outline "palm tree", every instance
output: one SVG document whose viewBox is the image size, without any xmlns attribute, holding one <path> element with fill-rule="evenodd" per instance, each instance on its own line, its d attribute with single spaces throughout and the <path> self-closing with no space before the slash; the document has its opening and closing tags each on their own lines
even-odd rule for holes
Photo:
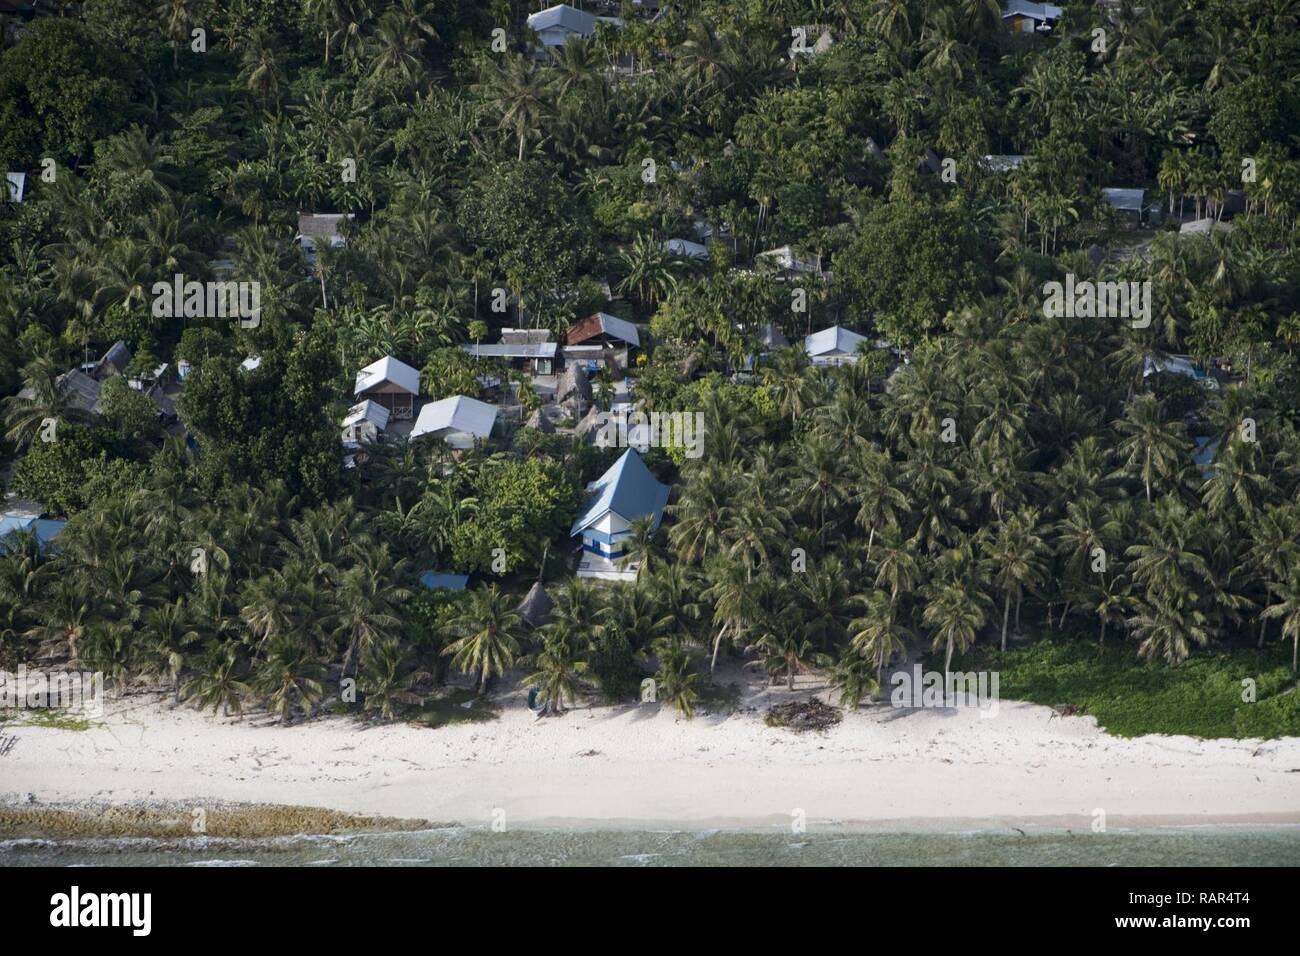
<svg viewBox="0 0 1300 956">
<path fill-rule="evenodd" d="M 274 641 L 266 658 L 255 665 L 250 689 L 266 703 L 268 709 L 279 716 L 282 724 L 288 724 L 296 710 L 301 710 L 307 717 L 311 715 L 324 694 L 323 681 L 327 668 L 300 642 L 288 639 Z"/>
<path fill-rule="evenodd" d="M 761 368 L 760 376 L 764 385 L 776 393 L 781 412 L 790 416 L 792 422 L 796 421 L 799 415 L 811 406 L 814 392 L 809 372 L 809 359 L 804 349 L 797 345 L 776 351 Z"/>
<path fill-rule="evenodd" d="M 45 428 L 47 422 L 84 421 L 89 417 L 73 404 L 73 395 L 59 387 L 57 370 L 51 357 L 44 355 L 35 358 L 22 369 L 22 387 L 18 393 L 5 399 L 4 421 L 7 428 L 5 437 L 14 443 L 21 450 L 35 441 Z"/>
<path fill-rule="evenodd" d="M 1148 589 L 1147 598 L 1140 603 L 1139 612 L 1131 622 L 1131 628 L 1140 641 L 1138 652 L 1144 659 L 1151 660 L 1160 657 L 1173 666 L 1186 659 L 1193 645 L 1202 646 L 1209 644 L 1210 636 L 1206 616 L 1200 608 L 1198 596 L 1178 582 L 1162 582 L 1158 587 Z"/>
<path fill-rule="evenodd" d="M 757 615 L 757 597 L 748 578 L 747 569 L 740 563 L 720 555 L 709 566 L 706 572 L 711 584 L 700 595 L 714 605 L 713 624 L 718 630 L 714 639 L 709 673 L 714 672 L 720 647 L 729 633 L 733 641 L 739 639 Z"/>
<path fill-rule="evenodd" d="M 371 43 L 375 51 L 371 64 L 372 75 L 379 78 L 397 82 L 402 89 L 409 89 L 423 72 L 424 61 L 422 55 L 425 40 L 414 23 L 424 23 L 417 18 L 414 22 L 402 13 L 401 8 L 392 8 L 381 17 Z M 410 6 L 410 0 L 406 0 L 406 6 Z"/>
<path fill-rule="evenodd" d="M 277 91 L 279 87 L 281 69 L 275 42 L 273 38 L 261 29 L 251 31 L 244 45 L 240 61 L 240 77 L 245 83 L 247 89 L 256 92 L 265 97 Z"/>
<path fill-rule="evenodd" d="M 705 556 L 722 552 L 726 547 L 726 530 L 733 525 L 732 487 L 735 477 L 734 472 L 722 469 L 711 462 L 685 488 L 679 501 L 667 507 L 676 520 L 669 531 L 669 540 L 681 560 L 691 564 L 698 562 Z"/>
<path fill-rule="evenodd" d="M 536 655 L 534 672 L 523 679 L 523 684 L 539 686 L 538 698 L 551 713 L 563 713 L 565 701 L 571 703 L 575 700 L 580 678 L 587 673 L 588 666 L 585 661 L 577 660 L 574 635 L 556 630 L 547 632 L 542 650 Z"/>
<path fill-rule="evenodd" d="M 371 15 L 367 0 L 305 0 L 304 7 L 306 15 L 320 25 L 325 42 L 325 66 L 329 66 L 331 45 L 335 40 L 339 41 L 340 50 L 343 54 L 360 46 L 364 34 L 365 24 Z"/>
<path fill-rule="evenodd" d="M 677 286 L 676 272 L 681 267 L 678 257 L 664 247 L 651 236 L 639 235 L 634 238 L 631 247 L 622 249 L 619 256 L 624 277 L 617 285 L 618 292 L 634 294 L 645 315 L 653 314 L 659 302 L 668 297 Z"/>
<path fill-rule="evenodd" d="M 977 633 L 985 624 L 989 600 L 970 580 L 952 580 L 947 583 L 935 584 L 928 589 L 927 603 L 922 613 L 922 621 L 933 629 L 933 647 L 937 650 L 941 645 L 945 647 L 944 686 L 948 686 L 951 659 L 955 651 L 965 651 L 973 642 Z"/>
<path fill-rule="evenodd" d="M 158 17 L 164 21 L 165 32 L 171 44 L 173 55 L 173 68 L 178 68 L 178 47 L 189 39 L 192 26 L 197 22 L 193 0 L 160 0 L 157 10 Z"/>
<path fill-rule="evenodd" d="M 554 594 L 554 603 L 546 628 L 547 634 L 573 641 L 576 646 L 591 646 L 601 632 L 606 613 L 599 605 L 599 594 L 591 584 L 581 579 L 574 578 Z"/>
<path fill-rule="evenodd" d="M 35 619 L 41 622 L 29 630 L 26 636 L 41 641 L 40 653 L 44 655 L 63 654 L 73 665 L 79 661 L 82 644 L 95 621 L 99 619 L 102 610 L 90 592 L 88 575 L 66 573 L 56 576 L 51 590 L 37 602 Z"/>
<path fill-rule="evenodd" d="M 730 542 L 727 553 L 731 557 L 741 561 L 746 570 L 746 580 L 752 582 L 755 568 L 768 563 L 775 542 L 783 536 L 790 515 L 788 509 L 759 490 L 763 484 L 761 477 L 755 474 L 746 484 L 746 492 L 740 505 L 733 513 L 734 520 L 726 535 Z"/>
<path fill-rule="evenodd" d="M 174 696 L 179 700 L 179 678 L 185 662 L 185 648 L 199 639 L 199 632 L 191 627 L 183 601 L 179 599 L 146 612 L 143 629 L 140 635 L 143 639 L 140 651 L 144 671 L 153 675 L 164 676 L 168 678 Z"/>
<path fill-rule="evenodd" d="M 839 695 L 841 705 L 847 705 L 851 710 L 856 710 L 864 697 L 878 693 L 880 685 L 878 679 L 872 677 L 872 662 L 854 650 L 846 649 L 832 669 L 830 677 L 831 686 L 835 688 Z"/>
<path fill-rule="evenodd" d="M 180 687 L 180 698 L 184 701 L 191 701 L 196 708 L 204 710 L 211 708 L 214 715 L 219 707 L 225 717 L 233 709 L 236 714 L 241 713 L 242 701 L 253 692 L 248 684 L 239 678 L 237 656 L 233 646 L 215 641 L 209 643 L 207 649 L 195 668 L 195 673 Z"/>
<path fill-rule="evenodd" d="M 342 662 L 342 672 L 346 674 L 348 666 L 358 649 L 363 653 L 396 634 L 402 622 L 396 611 L 401 602 L 410 597 L 411 592 L 407 588 L 390 586 L 387 582 L 401 577 L 404 567 L 400 562 L 395 566 L 389 558 L 386 544 L 369 553 L 356 567 L 342 573 L 334 597 L 338 609 L 330 619 L 336 635 L 347 642 Z"/>
<path fill-rule="evenodd" d="M 688 720 L 694 716 L 694 704 L 700 699 L 696 685 L 700 676 L 693 669 L 690 655 L 680 641 L 674 638 L 660 640 L 655 650 L 660 664 L 655 676 L 657 698 L 673 704 Z"/>
<path fill-rule="evenodd" d="M 1141 478 L 1145 488 L 1147 503 L 1152 501 L 1151 487 L 1153 480 L 1158 477 L 1168 479 L 1178 472 L 1186 454 L 1185 429 L 1179 422 L 1164 422 L 1160 403 L 1154 395 L 1144 394 L 1135 397 L 1127 406 L 1123 417 L 1114 423 L 1115 429 L 1124 437 L 1117 447 L 1117 453 L 1123 460 L 1120 471 Z"/>
<path fill-rule="evenodd" d="M 451 664 L 464 673 L 479 672 L 478 695 L 485 696 L 489 678 L 502 675 L 517 662 L 520 652 L 520 638 L 522 634 L 522 619 L 514 609 L 514 601 L 493 585 L 471 592 L 463 611 L 453 620 L 453 627 L 464 634 L 443 649 L 442 654 L 453 655 Z"/>
<path fill-rule="evenodd" d="M 1286 503 L 1278 506 L 1269 506 L 1256 513 L 1251 528 L 1250 539 L 1253 543 L 1249 553 L 1253 569 L 1263 577 L 1266 588 L 1273 590 L 1285 580 L 1289 579 L 1294 569 L 1300 566 L 1300 548 L 1296 541 L 1297 512 L 1294 504 Z M 1260 626 L 1259 647 L 1263 646 L 1267 619 L 1261 615 Z"/>
<path fill-rule="evenodd" d="M 1004 593 L 1004 604 L 1001 637 L 1001 649 L 1005 652 L 1011 602 L 1014 595 L 1018 605 L 1026 589 L 1034 589 L 1047 577 L 1047 568 L 1044 560 L 1047 550 L 1045 542 L 1036 532 L 1038 513 L 1032 510 L 1018 512 L 1001 521 L 986 546 L 985 565 L 989 580 Z"/>
<path fill-rule="evenodd" d="M 1165 153 L 1157 174 L 1157 182 L 1160 188 L 1168 192 L 1169 200 L 1169 213 L 1172 217 L 1174 210 L 1174 199 L 1176 194 L 1180 196 L 1187 190 L 1190 172 L 1190 167 L 1184 152 L 1180 150 L 1171 150 Z"/>
<path fill-rule="evenodd" d="M 262 643 L 289 635 L 296 622 L 296 595 L 301 583 L 295 577 L 303 571 L 302 565 L 292 565 L 284 570 L 272 569 L 262 576 L 247 583 L 242 594 L 243 603 L 240 612 L 252 635 Z"/>
<path fill-rule="evenodd" d="M 1297 669 L 1297 661 L 1300 654 L 1300 574 L 1294 570 L 1285 583 L 1270 582 L 1269 588 L 1278 598 L 1277 602 L 1266 607 L 1262 613 L 1265 618 L 1278 618 L 1283 621 L 1282 636 L 1291 638 L 1293 642 L 1293 655 L 1292 666 L 1293 674 Z"/>
<path fill-rule="evenodd" d="M 795 676 L 811 671 L 813 664 L 823 665 L 827 663 L 826 656 L 815 652 L 812 642 L 800 634 L 792 615 L 788 614 L 766 619 L 758 638 L 747 650 L 761 654 L 761 663 L 772 684 L 784 676 L 789 691 L 793 692 Z"/>
<path fill-rule="evenodd" d="M 633 520 L 630 525 L 629 532 L 623 539 L 624 554 L 619 561 L 619 567 L 637 566 L 644 573 L 652 573 L 664 555 L 664 550 L 658 539 L 658 530 L 653 515 L 647 515 Z"/>
<path fill-rule="evenodd" d="M 921 568 L 911 541 L 906 540 L 897 525 L 888 525 L 881 536 L 882 551 L 877 563 L 874 582 L 878 588 L 888 586 L 890 594 L 890 607 L 896 607 L 899 591 L 910 591 L 921 578 Z"/>
<path fill-rule="evenodd" d="M 855 520 L 859 527 L 868 532 L 866 558 L 870 559 L 877 532 L 886 526 L 899 524 L 899 520 L 908 510 L 907 495 L 894 483 L 894 467 L 888 455 L 871 446 L 865 446 L 850 462 L 851 486 L 858 490 L 852 500 L 859 505 Z"/>
<path fill-rule="evenodd" d="M 544 76 L 521 55 L 509 55 L 489 70 L 474 88 L 498 115 L 498 129 L 513 129 L 518 142 L 518 161 L 523 162 L 527 136 L 541 127 L 541 121 L 552 110 L 546 98 L 547 91 Z"/>
<path fill-rule="evenodd" d="M 824 544 L 829 512 L 831 516 L 848 497 L 847 484 L 845 477 L 845 463 L 832 444 L 827 440 L 813 436 L 804 442 L 801 454 L 795 464 L 793 476 L 793 491 L 810 513 L 816 516 L 819 534 Z"/>
<path fill-rule="evenodd" d="M 363 664 L 357 685 L 364 697 L 364 709 L 368 712 L 378 711 L 382 720 L 392 720 L 400 707 L 421 705 L 425 698 L 414 689 L 420 681 L 428 679 L 427 672 L 412 669 L 406 652 L 395 637 L 389 637 L 368 648 L 363 657 Z"/>
<path fill-rule="evenodd" d="M 895 656 L 905 652 L 906 641 L 911 635 L 910 630 L 897 620 L 895 605 L 881 592 L 874 592 L 859 599 L 864 608 L 863 614 L 850 623 L 850 646 L 854 654 L 875 664 L 877 685 L 883 681 L 883 672 Z"/>
</svg>

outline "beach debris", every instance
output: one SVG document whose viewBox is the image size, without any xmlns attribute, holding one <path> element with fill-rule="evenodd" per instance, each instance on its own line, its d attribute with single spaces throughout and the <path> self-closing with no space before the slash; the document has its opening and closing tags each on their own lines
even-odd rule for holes
<svg viewBox="0 0 1300 956">
<path fill-rule="evenodd" d="M 1054 716 L 1064 717 L 1071 716 L 1081 716 L 1085 711 L 1085 706 L 1071 703 L 1062 703 L 1053 706 Z"/>
<path fill-rule="evenodd" d="M 601 752 L 594 749 L 590 749 L 585 751 L 578 753 L 578 756 L 583 757 L 587 757 L 598 756 Z"/>
<path fill-rule="evenodd" d="M 772 706 L 766 711 L 765 722 L 768 726 L 785 728 L 797 733 L 813 730 L 823 731 L 839 723 L 843 717 L 840 710 L 818 699 L 814 698 L 805 702 L 791 702 Z"/>
</svg>

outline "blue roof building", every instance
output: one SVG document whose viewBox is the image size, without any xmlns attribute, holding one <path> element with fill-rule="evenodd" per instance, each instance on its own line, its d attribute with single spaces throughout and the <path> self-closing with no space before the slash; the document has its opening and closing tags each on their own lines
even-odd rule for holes
<svg viewBox="0 0 1300 956">
<path fill-rule="evenodd" d="M 581 512 L 571 529 L 571 536 L 582 535 L 583 559 L 578 568 L 578 576 L 614 579 L 635 578 L 637 569 L 618 569 L 615 564 L 625 553 L 624 541 L 631 534 L 631 522 L 650 515 L 654 528 L 659 527 L 671 488 L 656 480 L 635 449 L 629 448 L 602 476 L 587 487 L 588 496 Z"/>
<path fill-rule="evenodd" d="M 10 536 L 23 532 L 34 532 L 38 542 L 42 548 L 49 547 L 62 531 L 67 522 L 59 520 L 44 519 L 28 515 L 9 515 L 0 516 L 0 554 L 7 553 L 12 540 Z"/>
<path fill-rule="evenodd" d="M 421 584 L 428 589 L 444 589 L 452 591 L 465 591 L 469 575 L 445 573 L 437 573 L 430 570 L 424 572 L 420 577 Z"/>
</svg>

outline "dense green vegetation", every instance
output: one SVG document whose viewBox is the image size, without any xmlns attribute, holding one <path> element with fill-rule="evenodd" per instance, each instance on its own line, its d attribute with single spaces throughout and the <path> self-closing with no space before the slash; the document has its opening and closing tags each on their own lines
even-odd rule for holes
<svg viewBox="0 0 1300 956">
<path fill-rule="evenodd" d="M 1296 734 L 1300 698 L 1293 692 L 1294 680 L 1285 652 L 1275 646 L 1261 652 L 1241 648 L 1230 653 L 1197 655 L 1175 669 L 1158 662 L 1135 663 L 1128 649 L 1117 646 L 1100 649 L 1085 640 L 1065 642 L 1043 640 L 1002 652 L 991 646 L 978 646 L 953 663 L 956 670 L 986 669 L 999 672 L 1002 700 L 1024 700 L 1049 706 L 1074 705 L 1065 712 L 1093 716 L 1108 732 L 1126 737 L 1152 733 L 1213 737 L 1269 738 Z"/>
<path fill-rule="evenodd" d="M 1300 734 L 1295 695 L 1281 696 L 1300 644 L 1300 263 L 1300 6 L 1287 0 L 1152 0 L 1107 12 L 1078 0 L 1050 35 L 1012 35 L 990 0 L 671 2 L 654 22 L 625 9 L 626 24 L 534 58 L 522 22 L 535 4 L 451 0 L 88 0 L 0 36 L 0 167 L 28 171 L 27 201 L 0 205 L 0 368 L 11 488 L 70 520 L 55 552 L 18 539 L 0 562 L 0 664 L 44 655 L 173 686 L 179 696 L 214 711 L 256 702 L 287 719 L 335 700 L 355 677 L 358 708 L 383 719 L 411 711 L 454 667 L 483 688 L 518 666 L 556 710 L 585 687 L 626 700 L 645 673 L 683 713 L 720 695 L 708 678 L 724 655 L 750 658 L 777 684 L 817 669 L 855 706 L 905 647 L 935 647 L 941 661 L 1029 629 L 1049 643 L 986 658 L 1004 670 L 1003 695 L 1081 704 L 1117 733 Z M 635 394 L 651 409 L 705 414 L 705 455 L 646 455 L 676 493 L 661 534 L 639 526 L 630 547 L 643 569 L 635 586 L 597 587 L 568 579 L 578 493 L 615 455 L 564 435 L 510 434 L 461 456 L 432 441 L 374 447 L 346 468 L 338 428 L 357 369 L 388 353 L 422 370 L 425 397 L 478 393 L 484 367 L 457 349 L 523 317 L 558 333 L 598 308 L 644 323 Z M 175 407 L 186 435 L 166 439 L 140 403 L 117 389 L 95 420 L 75 410 L 55 379 L 123 338 L 141 369 L 183 359 L 194 365 Z M 235 279 L 262 284 L 261 324 L 155 316 L 151 286 L 176 274 L 212 280 L 222 259 Z M 1152 321 L 1044 315 L 1044 284 L 1065 278 L 1152 282 Z M 856 365 L 810 366 L 800 338 L 837 322 L 869 337 Z M 352 213 L 345 247 L 320 249 L 311 267 L 294 241 L 298 211 Z M 1140 186 L 1172 222 L 1136 230 L 1102 199 L 1104 186 Z M 547 581 L 558 606 L 544 629 L 528 631 L 515 607 L 536 578 Z M 1177 354 L 1216 368 L 1217 389 L 1172 372 L 1143 376 L 1146 359 Z M 475 587 L 459 597 L 424 593 L 416 578 L 428 568 L 475 572 Z M 792 25 L 825 24 L 837 38 L 827 53 L 789 55 Z M 786 244 L 821 269 L 781 276 L 757 254 Z M 686 260 L 663 249 L 664 239 L 697 239 L 696 221 L 712 227 L 707 258 Z M 737 375 L 771 323 L 796 342 Z M 1179 235 L 1181 212 L 1231 220 L 1232 232 Z M 1018 169 L 996 172 L 980 162 L 987 153 L 1029 156 Z M 1259 678 L 1260 702 L 1240 704 L 1240 675 Z M 1192 461 L 1198 443 L 1217 442 L 1212 469 Z M 1103 649 L 1050 643 L 1086 630 Z M 928 148 L 956 173 L 945 177 L 926 166 Z M 495 312 L 496 289 L 526 313 Z M 57 442 L 37 437 L 47 418 L 60 422 Z"/>
</svg>

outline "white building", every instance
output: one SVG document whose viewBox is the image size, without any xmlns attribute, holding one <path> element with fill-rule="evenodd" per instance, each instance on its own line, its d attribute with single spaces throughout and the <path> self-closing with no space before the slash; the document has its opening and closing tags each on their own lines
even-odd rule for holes
<svg viewBox="0 0 1300 956">
<path fill-rule="evenodd" d="M 585 38 L 595 35 L 598 24 L 603 22 L 622 28 L 623 22 L 620 18 L 599 17 L 565 4 L 559 4 L 533 14 L 528 17 L 526 22 L 529 29 L 536 33 L 543 47 L 557 47 L 565 45 L 573 37 Z"/>
<path fill-rule="evenodd" d="M 620 567 L 619 563 L 625 554 L 625 540 L 630 535 L 632 521 L 650 515 L 654 529 L 658 527 L 670 494 L 670 488 L 655 479 L 635 449 L 629 448 L 602 476 L 587 487 L 587 499 L 583 510 L 571 528 L 571 536 L 581 535 L 583 552 L 577 571 L 577 576 L 613 580 L 635 580 L 639 571 L 637 566 Z"/>
<path fill-rule="evenodd" d="M 389 421 L 390 414 L 388 409 L 371 400 L 365 400 L 351 407 L 342 423 L 342 441 L 349 446 L 378 442 Z"/>
<path fill-rule="evenodd" d="M 412 439 L 428 434 L 441 439 L 453 448 L 463 450 L 473 447 L 476 440 L 487 439 L 491 434 L 498 411 L 495 406 L 466 396 L 453 396 L 427 405 L 422 408 L 410 435 Z"/>
<path fill-rule="evenodd" d="M 359 399 L 371 399 L 389 410 L 394 419 L 410 419 L 413 414 L 414 402 L 420 391 L 419 371 L 391 356 L 385 357 L 367 366 L 357 373 L 353 395 Z"/>
<path fill-rule="evenodd" d="M 20 203 L 24 200 L 25 191 L 26 173 L 22 172 L 6 172 L 5 177 L 6 192 L 3 198 L 11 202 Z"/>
<path fill-rule="evenodd" d="M 868 341 L 866 337 L 837 325 L 808 335 L 804 341 L 805 350 L 811 362 L 815 365 L 833 365 L 852 364 L 857 362 L 859 345 Z"/>
</svg>

